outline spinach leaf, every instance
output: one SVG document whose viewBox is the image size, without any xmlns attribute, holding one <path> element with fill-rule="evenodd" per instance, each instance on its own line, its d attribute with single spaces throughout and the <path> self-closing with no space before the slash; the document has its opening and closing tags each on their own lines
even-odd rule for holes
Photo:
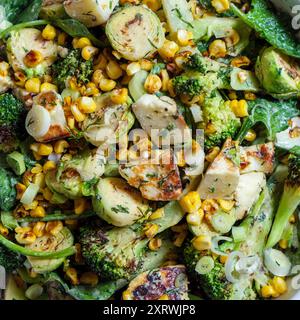
<svg viewBox="0 0 300 320">
<path fill-rule="evenodd" d="M 295 155 L 300 157 L 300 146 L 296 146 L 294 147 L 289 151 L 294 154 L 295 154 Z"/>
<path fill-rule="evenodd" d="M 15 24 L 17 23 L 31 21 L 35 20 L 38 18 L 42 4 L 42 0 L 2 0 L 0 4 L 0 5 L 4 7 L 7 19 L 9 21 Z"/>
<path fill-rule="evenodd" d="M 17 180 L 15 176 L 9 171 L 3 168 L 0 168 L 0 209 L 4 211 L 9 211 L 14 206 L 16 199 L 16 191 L 15 186 L 17 182 Z"/>
<path fill-rule="evenodd" d="M 250 129 L 258 123 L 262 123 L 266 128 L 268 133 L 268 137 L 270 140 L 274 140 L 275 134 L 284 130 L 288 128 L 288 120 L 300 114 L 300 111 L 297 106 L 297 100 L 292 99 L 288 100 L 271 100 L 259 98 L 253 101 L 248 102 L 250 113 L 247 119 L 243 123 L 241 128 L 235 140 L 242 142 L 245 136 L 249 129 Z"/>
<path fill-rule="evenodd" d="M 35 0 L 30 2 L 32 3 L 17 17 L 16 22 L 17 23 L 32 21 L 38 19 L 39 15 L 42 5 L 43 0 Z"/>
<path fill-rule="evenodd" d="M 244 13 L 238 8 L 233 4 L 231 4 L 231 8 L 233 12 L 252 28 L 263 38 L 276 48 L 277 48 L 284 52 L 285 54 L 296 57 L 300 57 L 300 45 L 299 41 L 295 38 L 295 31 L 292 30 L 291 23 L 291 18 L 283 14 L 279 15 L 276 15 L 275 10 L 269 3 L 267 0 L 252 0 L 251 5 L 250 11 L 246 14 Z"/>
<path fill-rule="evenodd" d="M 73 19 L 52 19 L 51 22 L 55 25 L 61 29 L 66 33 L 72 37 L 86 37 L 90 39 L 94 44 L 101 48 L 106 46 L 105 42 L 101 41 L 90 32 L 86 26 L 77 20 Z"/>
</svg>

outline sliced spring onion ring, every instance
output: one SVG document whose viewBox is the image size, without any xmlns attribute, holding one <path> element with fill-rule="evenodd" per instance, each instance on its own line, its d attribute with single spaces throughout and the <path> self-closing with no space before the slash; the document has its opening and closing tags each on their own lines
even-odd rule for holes
<svg viewBox="0 0 300 320">
<path fill-rule="evenodd" d="M 205 257 L 201 257 L 197 263 L 195 269 L 196 272 L 202 275 L 203 275 L 211 271 L 214 267 L 214 260 L 212 257 L 208 256 L 203 256 Z"/>
<path fill-rule="evenodd" d="M 237 272 L 247 274 L 249 275 L 255 273 L 258 269 L 261 264 L 260 260 L 257 254 L 252 256 L 246 256 L 242 258 L 236 263 L 235 268 Z"/>
<path fill-rule="evenodd" d="M 4 236 L 0 235 L 0 243 L 4 246 L 12 251 L 19 253 L 26 256 L 30 256 L 48 259 L 61 258 L 65 257 L 70 256 L 76 253 L 76 250 L 74 246 L 65 249 L 60 251 L 52 252 L 45 252 L 32 250 L 21 246 L 5 238 Z"/>
<path fill-rule="evenodd" d="M 228 256 L 228 253 L 224 252 L 220 250 L 219 249 L 219 242 L 222 241 L 227 241 L 232 242 L 232 238 L 224 236 L 216 236 L 212 238 L 212 244 L 211 251 L 217 255 Z"/>
<path fill-rule="evenodd" d="M 247 275 L 245 274 L 239 274 L 235 269 L 236 264 L 238 259 L 241 259 L 245 257 L 245 256 L 242 252 L 238 251 L 232 251 L 228 256 L 228 258 L 225 264 L 225 272 L 226 278 L 229 282 L 233 283 L 237 283 L 238 282 L 242 279 L 247 277 Z"/>
<path fill-rule="evenodd" d="M 266 267 L 273 275 L 278 276 L 287 276 L 289 273 L 291 269 L 291 263 L 289 259 L 284 253 L 280 251 L 275 249 L 270 248 L 264 251 L 264 263 Z"/>
<path fill-rule="evenodd" d="M 31 204 L 38 193 L 39 189 L 39 186 L 37 184 L 31 183 L 29 185 L 22 196 L 20 200 L 21 203 L 27 205 Z"/>
<path fill-rule="evenodd" d="M 217 212 L 212 216 L 211 223 L 213 227 L 216 231 L 224 234 L 229 232 L 235 222 L 235 218 L 227 213 L 221 212 Z"/>
</svg>

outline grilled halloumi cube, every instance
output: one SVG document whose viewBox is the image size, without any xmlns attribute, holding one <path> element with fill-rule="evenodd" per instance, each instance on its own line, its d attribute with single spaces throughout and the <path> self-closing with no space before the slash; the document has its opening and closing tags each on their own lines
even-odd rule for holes
<svg viewBox="0 0 300 320">
<path fill-rule="evenodd" d="M 152 135 L 151 141 L 158 145 L 159 144 L 181 144 L 190 140 L 191 140 L 191 133 L 182 115 L 179 114 L 176 103 L 172 98 L 165 96 L 159 98 L 156 95 L 144 94 L 137 102 L 132 105 L 132 109 L 141 126 L 147 133 L 150 137 Z M 159 134 L 162 137 L 160 143 L 158 138 Z"/>
<path fill-rule="evenodd" d="M 62 100 L 61 96 L 54 91 L 46 91 L 48 92 L 43 92 L 36 96 L 33 100 L 33 105 L 31 109 L 28 113 L 25 122 L 27 132 L 39 142 L 47 142 L 64 138 L 70 135 L 69 131 L 66 129 L 67 125 L 65 116 L 62 105 Z"/>
<path fill-rule="evenodd" d="M 272 173 L 274 166 L 275 151 L 274 147 L 274 143 L 270 142 L 265 144 L 260 144 L 247 147 L 241 147 L 240 149 L 241 159 L 240 163 L 241 169 L 241 174 L 252 172 L 262 172 L 266 174 Z"/>
<path fill-rule="evenodd" d="M 145 199 L 156 201 L 169 201 L 178 199 L 182 192 L 182 185 L 178 168 L 174 161 L 173 153 L 169 150 L 156 150 L 151 153 L 156 155 L 150 159 L 140 159 L 135 161 L 131 161 L 127 164 L 120 164 L 119 171 L 122 177 L 127 180 L 130 185 L 141 190 L 140 191 Z M 154 162 L 153 159 L 157 159 Z"/>
<path fill-rule="evenodd" d="M 189 300 L 188 293 L 188 278 L 187 278 L 185 266 L 181 265 L 176 265 L 174 266 L 168 266 L 142 273 L 132 280 L 129 285 L 127 290 L 123 295 L 124 299 L 126 295 L 126 300 L 157 300 L 161 299 L 170 300 Z"/>
<path fill-rule="evenodd" d="M 250 172 L 252 173 L 247 173 L 240 176 L 239 182 L 236 191 L 235 196 L 236 204 L 235 211 L 236 219 L 239 220 L 243 218 L 249 211 L 257 200 L 262 190 L 266 184 L 266 178 L 264 173 L 260 172 Z"/>
<path fill-rule="evenodd" d="M 240 176 L 239 167 L 239 151 L 237 147 L 235 142 L 230 139 L 228 139 L 224 144 L 223 148 L 219 154 L 211 164 L 208 168 L 198 188 L 198 191 L 202 199 L 232 199 L 233 195 L 237 188 L 239 181 Z"/>
</svg>

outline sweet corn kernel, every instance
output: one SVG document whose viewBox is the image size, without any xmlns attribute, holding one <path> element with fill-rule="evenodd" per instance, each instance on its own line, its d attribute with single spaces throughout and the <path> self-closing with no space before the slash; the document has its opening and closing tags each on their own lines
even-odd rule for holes
<svg viewBox="0 0 300 320">
<path fill-rule="evenodd" d="M 91 41 L 87 38 L 85 37 L 81 37 L 83 38 L 79 38 L 75 43 L 77 49 L 82 49 L 87 46 L 92 46 L 92 45 Z"/>
<path fill-rule="evenodd" d="M 35 174 L 33 178 L 33 183 L 39 186 L 40 188 L 41 189 L 45 187 L 45 176 L 43 172 L 37 174 Z"/>
<path fill-rule="evenodd" d="M 22 72 L 20 71 L 18 71 L 14 73 L 15 84 L 18 86 L 23 87 L 25 86 L 25 83 L 27 79 L 26 75 Z"/>
<path fill-rule="evenodd" d="M 85 120 L 86 116 L 86 115 L 81 112 L 76 104 L 72 104 L 71 106 L 71 110 L 72 114 L 77 122 L 81 122 Z"/>
<path fill-rule="evenodd" d="M 236 67 L 249 66 L 251 62 L 249 58 L 245 56 L 239 56 L 241 57 L 236 57 L 231 60 L 231 66 Z"/>
<path fill-rule="evenodd" d="M 48 222 L 47 223 L 45 229 L 47 232 L 54 236 L 58 234 L 63 228 L 63 223 L 60 221 L 50 221 Z"/>
<path fill-rule="evenodd" d="M 149 71 L 151 70 L 153 66 L 153 62 L 149 60 L 145 59 L 141 59 L 139 62 L 140 66 L 142 70 Z"/>
<path fill-rule="evenodd" d="M 42 92 L 49 91 L 56 91 L 57 93 L 58 89 L 57 86 L 51 83 L 46 82 L 42 84 L 40 88 L 41 93 Z"/>
<path fill-rule="evenodd" d="M 25 185 L 21 183 L 17 183 L 16 186 L 17 194 L 16 199 L 20 200 L 22 196 L 26 189 L 26 186 Z"/>
<path fill-rule="evenodd" d="M 113 80 L 103 78 L 102 80 L 101 78 L 99 85 L 101 90 L 106 92 L 110 91 L 114 89 L 116 85 L 116 82 Z"/>
<path fill-rule="evenodd" d="M 139 62 L 131 62 L 131 63 L 127 65 L 126 72 L 128 76 L 132 76 L 133 75 L 139 71 L 141 70 L 141 66 Z"/>
<path fill-rule="evenodd" d="M 217 157 L 220 152 L 220 148 L 218 147 L 215 147 L 211 148 L 205 158 L 208 162 L 212 163 L 216 157 Z"/>
<path fill-rule="evenodd" d="M 70 129 L 74 129 L 75 127 L 75 118 L 72 116 L 68 116 L 67 118 L 67 122 L 68 126 Z"/>
<path fill-rule="evenodd" d="M 222 257 L 221 255 L 219 259 L 222 264 L 225 264 L 227 262 L 228 258 L 228 256 L 226 256 L 222 255 Z"/>
<path fill-rule="evenodd" d="M 287 290 L 287 286 L 286 282 L 283 278 L 276 276 L 271 281 L 273 287 L 277 293 L 278 292 L 280 294 L 284 294 Z"/>
<path fill-rule="evenodd" d="M 251 101 L 257 100 L 256 99 L 256 95 L 254 93 L 250 92 L 246 92 L 244 95 L 245 99 Z"/>
<path fill-rule="evenodd" d="M 9 69 L 10 67 L 8 63 L 4 61 L 3 61 L 1 62 L 0 63 L 0 75 L 1 77 L 5 77 L 8 76 L 9 72 Z"/>
<path fill-rule="evenodd" d="M 48 144 L 41 144 L 43 143 L 39 144 L 38 150 L 37 153 L 41 156 L 48 156 L 53 152 L 53 148 L 52 145 Z"/>
<path fill-rule="evenodd" d="M 15 233 L 20 234 L 18 233 L 23 233 L 31 231 L 33 229 L 30 227 L 17 227 L 14 229 Z"/>
<path fill-rule="evenodd" d="M 132 298 L 131 292 L 128 290 L 127 290 L 123 292 L 122 295 L 122 299 L 125 300 L 131 300 Z"/>
<path fill-rule="evenodd" d="M 288 241 L 285 239 L 281 239 L 279 242 L 279 247 L 282 249 L 287 249 L 288 247 Z"/>
<path fill-rule="evenodd" d="M 182 231 L 184 232 L 179 233 L 176 237 L 174 242 L 172 243 L 177 247 L 181 247 L 183 244 L 188 234 L 186 231 Z"/>
<path fill-rule="evenodd" d="M 87 202 L 85 198 L 81 198 L 79 199 L 75 199 L 74 202 L 74 210 L 75 214 L 79 215 L 83 213 L 85 210 L 87 206 Z"/>
<path fill-rule="evenodd" d="M 74 285 L 78 285 L 79 283 L 78 275 L 76 269 L 74 268 L 69 267 L 65 272 L 65 273 L 67 277 L 71 282 Z"/>
<path fill-rule="evenodd" d="M 43 172 L 45 173 L 56 168 L 56 163 L 53 161 L 46 161 L 43 166 Z"/>
<path fill-rule="evenodd" d="M 211 3 L 212 5 L 218 13 L 222 13 L 228 10 L 229 10 L 230 6 L 230 4 L 229 0 L 212 0 Z"/>
<path fill-rule="evenodd" d="M 166 69 L 164 69 L 161 71 L 162 85 L 162 91 L 168 91 L 169 82 L 170 78 L 168 73 Z"/>
<path fill-rule="evenodd" d="M 102 70 L 98 69 L 99 70 L 94 71 L 92 78 L 93 83 L 94 83 L 98 86 L 99 86 L 100 80 L 104 78 L 104 74 Z"/>
<path fill-rule="evenodd" d="M 231 30 L 228 35 L 224 38 L 227 48 L 230 48 L 236 45 L 240 40 L 240 36 L 238 32 L 236 30 L 232 29 Z"/>
<path fill-rule="evenodd" d="M 50 201 L 53 195 L 51 191 L 49 190 L 51 189 L 45 188 L 44 188 L 42 192 L 43 196 L 45 200 Z"/>
<path fill-rule="evenodd" d="M 90 46 L 86 46 L 82 49 L 81 54 L 82 58 L 86 60 L 89 60 L 97 54 L 98 50 L 96 47 Z"/>
<path fill-rule="evenodd" d="M 250 131 L 249 129 L 245 136 L 245 140 L 249 142 L 253 142 L 256 138 L 256 134 L 254 130 L 250 129 Z"/>
<path fill-rule="evenodd" d="M 60 32 L 57 39 L 57 42 L 59 46 L 64 46 L 66 43 L 68 35 L 64 32 Z"/>
<path fill-rule="evenodd" d="M 212 134 L 216 132 L 217 131 L 215 126 L 213 125 L 215 124 L 209 123 L 208 123 L 205 128 L 205 133 L 208 134 Z"/>
<path fill-rule="evenodd" d="M 25 244 L 26 245 L 34 243 L 36 240 L 36 235 L 32 232 L 34 231 L 25 231 L 27 232 L 17 233 L 15 236 L 16 241 L 21 244 Z"/>
<path fill-rule="evenodd" d="M 56 154 L 60 154 L 65 152 L 65 148 L 66 150 L 69 146 L 69 143 L 65 140 L 60 140 L 56 142 L 55 141 L 54 147 L 54 151 Z M 50 164 L 48 165 L 51 167 L 54 165 Z M 55 163 L 54 164 L 55 166 Z"/>
<path fill-rule="evenodd" d="M 148 75 L 144 84 L 144 87 L 147 92 L 152 94 L 160 90 L 162 86 L 162 82 L 159 76 L 154 74 L 149 74 L 151 75 Z"/>
<path fill-rule="evenodd" d="M 44 234 L 44 232 L 46 224 L 45 222 L 40 221 L 36 223 L 35 224 L 32 230 L 33 232 L 36 236 L 37 237 L 42 237 Z"/>
<path fill-rule="evenodd" d="M 128 90 L 127 88 L 123 88 L 121 89 L 115 89 L 112 93 L 111 97 L 111 101 L 116 104 L 123 104 L 127 102 L 128 96 Z"/>
<path fill-rule="evenodd" d="M 168 40 L 165 40 L 164 44 L 163 45 L 158 51 L 158 52 L 163 59 L 168 60 L 173 59 L 178 51 L 179 49 L 179 47 L 176 42 Z"/>
<path fill-rule="evenodd" d="M 186 218 L 188 224 L 194 226 L 199 226 L 201 223 L 203 219 L 204 215 L 204 211 L 201 208 L 196 211 L 197 212 L 189 213 Z"/>
<path fill-rule="evenodd" d="M 27 205 L 23 205 L 25 210 L 31 210 L 35 209 L 38 205 L 38 201 L 36 200 L 33 201 L 33 202 Z"/>
<path fill-rule="evenodd" d="M 147 7 L 151 9 L 151 10 L 155 12 L 159 10 L 161 8 L 162 4 L 161 5 L 161 0 L 143 0 L 142 2 L 143 4 L 149 6 Z"/>
<path fill-rule="evenodd" d="M 235 201 L 231 200 L 218 199 L 218 202 L 220 206 L 223 211 L 227 212 L 231 211 L 235 204 Z"/>
<path fill-rule="evenodd" d="M 9 234 L 9 230 L 0 222 L 0 234 L 4 236 L 7 236 Z"/>
<path fill-rule="evenodd" d="M 146 237 L 148 238 L 152 238 L 157 234 L 159 227 L 158 225 L 154 224 L 153 224 L 149 226 L 145 232 Z"/>
<path fill-rule="evenodd" d="M 36 218 L 41 218 L 45 217 L 46 214 L 45 209 L 41 206 L 37 206 L 36 208 L 30 211 L 30 216 Z"/>
<path fill-rule="evenodd" d="M 41 165 L 40 164 L 36 164 L 31 170 L 31 173 L 35 174 L 40 173 L 44 170 L 43 169 Z"/>
<path fill-rule="evenodd" d="M 237 117 L 245 117 L 249 115 L 248 112 L 248 105 L 246 100 L 232 100 L 231 102 L 230 100 L 230 105 L 231 109 Z"/>
<path fill-rule="evenodd" d="M 40 52 L 36 50 L 30 50 L 25 56 L 23 60 L 24 63 L 27 67 L 32 68 L 36 67 L 38 65 L 43 61 L 43 57 L 41 53 L 42 52 Z"/>
<path fill-rule="evenodd" d="M 78 99 L 78 106 L 81 112 L 86 113 L 92 113 L 96 111 L 97 106 L 93 98 L 89 97 L 82 97 Z"/>
<path fill-rule="evenodd" d="M 184 211 L 188 213 L 192 213 L 198 210 L 201 206 L 201 201 L 199 193 L 195 191 L 191 191 L 180 199 L 179 202 L 180 205 Z"/>
<path fill-rule="evenodd" d="M 55 28 L 51 25 L 48 24 L 43 30 L 42 33 L 42 37 L 46 40 L 54 40 L 56 36 L 57 33 Z"/>
<path fill-rule="evenodd" d="M 277 294 L 276 293 L 275 288 L 274 290 L 273 286 L 269 285 L 264 285 L 266 286 L 263 286 L 261 290 L 261 294 L 263 298 L 268 298 L 272 297 Z"/>
<path fill-rule="evenodd" d="M 176 39 L 177 37 L 177 43 L 181 46 L 188 46 L 193 38 L 193 33 L 184 29 L 179 29 L 177 32 Z"/>
<path fill-rule="evenodd" d="M 160 208 L 158 209 L 152 213 L 150 217 L 149 216 L 149 220 L 155 220 L 163 217 L 164 215 L 164 208 Z"/>
<path fill-rule="evenodd" d="M 225 57 L 227 52 L 226 47 L 226 45 L 224 41 L 219 39 L 215 40 L 209 45 L 209 54 L 211 57 L 220 58 Z"/>
<path fill-rule="evenodd" d="M 115 80 L 119 78 L 123 75 L 123 71 L 117 62 L 113 60 L 110 60 L 107 65 L 106 68 L 106 72 L 109 78 Z"/>
<path fill-rule="evenodd" d="M 211 199 L 205 199 L 202 203 L 201 207 L 204 211 L 206 213 L 212 213 L 216 211 L 219 207 L 217 202 L 215 201 L 217 200 Z"/>
<path fill-rule="evenodd" d="M 155 251 L 159 249 L 160 248 L 162 244 L 162 240 L 159 238 L 154 238 L 149 241 L 149 245 L 148 246 L 151 251 Z"/>
<path fill-rule="evenodd" d="M 25 84 L 25 88 L 28 92 L 35 93 L 39 93 L 40 91 L 41 82 L 39 78 L 30 78 L 32 79 L 28 79 Z"/>
<path fill-rule="evenodd" d="M 102 54 L 98 55 L 98 56 L 94 62 L 94 69 L 95 71 L 99 69 L 103 71 L 105 70 L 107 63 L 107 59 L 104 54 L 100 53 Z"/>
<path fill-rule="evenodd" d="M 158 300 L 170 300 L 168 295 L 166 294 L 163 295 L 159 297 L 161 298 L 158 298 Z"/>
<path fill-rule="evenodd" d="M 93 272 L 85 272 L 81 275 L 80 279 L 80 283 L 84 285 L 96 286 L 98 283 L 99 282 L 99 278 L 97 274 Z"/>
<path fill-rule="evenodd" d="M 195 249 L 200 251 L 205 250 L 209 250 L 211 247 L 211 238 L 209 236 L 205 235 L 201 235 L 196 237 L 192 240 L 192 243 Z"/>
</svg>

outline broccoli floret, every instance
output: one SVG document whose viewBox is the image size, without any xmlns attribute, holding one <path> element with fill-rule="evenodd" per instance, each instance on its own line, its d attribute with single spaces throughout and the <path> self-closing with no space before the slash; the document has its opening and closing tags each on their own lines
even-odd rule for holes
<svg viewBox="0 0 300 320">
<path fill-rule="evenodd" d="M 191 241 L 188 241 L 184 250 L 184 259 L 189 273 L 199 289 L 203 289 L 207 296 L 212 299 L 231 300 L 252 300 L 256 298 L 257 294 L 254 288 L 254 280 L 250 277 L 246 278 L 233 283 L 228 280 L 225 273 L 225 265 L 222 264 L 215 260 L 213 269 L 205 274 L 199 274 L 196 270 L 196 265 L 201 257 L 210 253 L 206 251 L 199 251 L 195 249 Z M 229 249 L 232 251 L 239 251 L 245 254 L 246 256 L 257 255 L 261 256 L 266 242 L 266 238 L 271 228 L 274 210 L 274 203 L 269 193 L 267 188 L 260 194 L 259 198 L 247 217 L 240 225 L 246 232 L 245 241 L 236 242 L 226 242 L 220 246 L 220 250 L 224 252 Z"/>
<path fill-rule="evenodd" d="M 52 67 L 54 81 L 58 86 L 61 91 L 66 87 L 66 81 L 72 77 L 75 77 L 77 82 L 80 84 L 88 83 L 91 76 L 93 72 L 93 61 L 91 60 L 86 61 L 82 57 L 79 49 L 72 49 L 69 53 L 65 58 L 56 62 Z"/>
<path fill-rule="evenodd" d="M 0 168 L 0 209 L 4 211 L 9 211 L 14 205 L 16 201 L 16 191 L 15 186 L 17 182 L 17 180 L 15 176 L 9 171 L 3 168 Z"/>
<path fill-rule="evenodd" d="M 25 258 L 24 256 L 16 253 L 9 250 L 5 247 L 1 245 L 0 246 L 0 266 L 3 266 L 7 272 L 10 272 L 15 270 L 22 266 L 23 262 L 24 262 Z"/>
<path fill-rule="evenodd" d="M 107 230 L 94 226 L 89 225 L 81 228 L 79 240 L 81 244 L 83 258 L 92 270 L 100 274 L 102 278 L 109 280 L 124 279 L 130 279 L 144 268 L 151 269 L 159 266 L 162 259 L 168 257 L 165 250 L 159 251 L 157 257 L 146 258 L 149 254 L 148 246 L 149 240 L 145 235 L 144 227 L 147 222 L 138 223 L 124 228 L 114 227 Z M 159 227 L 158 234 L 176 224 L 180 221 L 184 214 L 182 210 L 177 202 L 171 202 L 164 207 L 164 216 L 155 222 Z"/>
<path fill-rule="evenodd" d="M 17 147 L 18 141 L 18 135 L 20 135 L 24 129 L 24 121 L 22 121 L 25 111 L 22 102 L 17 99 L 10 93 L 5 93 L 0 95 L 0 151 L 9 152 L 13 150 Z"/>
<path fill-rule="evenodd" d="M 267 246 L 268 248 L 272 247 L 278 243 L 282 235 L 290 217 L 295 211 L 300 203 L 300 157 L 295 155 L 291 155 L 289 159 L 289 173 L 287 178 L 285 181 L 283 193 L 281 197 L 279 205 L 272 228 L 271 232 L 268 239 Z"/>
<path fill-rule="evenodd" d="M 226 139 L 226 138 L 234 136 L 241 124 L 239 118 L 237 118 L 231 109 L 228 103 L 225 102 L 217 91 L 209 97 L 205 98 L 202 107 L 203 115 L 205 130 L 205 147 L 208 148 L 218 145 L 221 145 Z"/>
</svg>

